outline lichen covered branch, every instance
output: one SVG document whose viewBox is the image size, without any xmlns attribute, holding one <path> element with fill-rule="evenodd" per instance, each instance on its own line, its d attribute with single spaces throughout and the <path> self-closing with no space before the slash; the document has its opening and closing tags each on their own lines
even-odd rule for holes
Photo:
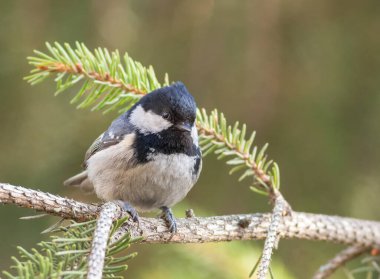
<svg viewBox="0 0 380 279">
<path fill-rule="evenodd" d="M 287 203 L 278 191 L 277 197 L 275 198 L 273 211 L 270 224 L 268 230 L 267 237 L 264 243 L 264 248 L 261 256 L 260 261 L 258 268 L 257 279 L 265 279 L 268 272 L 270 266 L 271 258 L 273 251 L 277 245 L 279 240 L 278 230 L 279 228 L 280 222 L 283 216 L 286 211 Z"/>
<path fill-rule="evenodd" d="M 127 221 L 114 238 L 117 239 L 129 231 L 133 237 L 143 236 L 142 243 L 196 243 L 240 240 L 265 239 L 271 219 L 272 213 L 247 214 L 207 217 L 179 218 L 177 221 L 178 231 L 174 236 L 169 232 L 166 225 L 162 220 L 155 218 L 141 218 L 139 226 L 131 221 Z M 291 238 L 335 242 L 350 245 L 361 245 L 371 247 L 380 245 L 380 222 L 375 222 L 335 216 L 293 212 L 291 216 L 285 216 L 280 222 L 278 229 L 278 235 L 282 238 Z M 0 183 L 0 204 L 12 204 L 41 211 L 68 219 L 83 221 L 97 218 L 100 210 L 100 205 L 88 204 L 60 197 L 55 195 L 8 184 Z"/>
<path fill-rule="evenodd" d="M 87 279 L 101 279 L 103 274 L 104 261 L 105 259 L 107 246 L 113 220 L 117 218 L 120 214 L 121 208 L 116 204 L 112 202 L 108 202 L 101 207 L 101 209 L 94 233 L 92 243 L 90 254 L 88 258 L 88 270 Z"/>
</svg>

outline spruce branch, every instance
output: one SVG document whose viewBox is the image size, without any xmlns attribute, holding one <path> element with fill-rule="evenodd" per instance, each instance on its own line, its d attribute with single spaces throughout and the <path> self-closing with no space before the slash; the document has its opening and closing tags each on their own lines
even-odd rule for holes
<svg viewBox="0 0 380 279">
<path fill-rule="evenodd" d="M 8 278 L 79 278 L 83 278 L 87 273 L 87 256 L 90 250 L 92 237 L 95 227 L 96 220 L 91 220 L 86 222 L 78 223 L 71 221 L 70 225 L 66 226 L 60 226 L 48 231 L 56 233 L 50 237 L 51 241 L 43 241 L 37 244 L 38 248 L 28 251 L 18 246 L 19 258 L 11 257 L 15 264 L 11 267 L 11 271 L 4 271 L 3 274 Z M 129 234 L 125 234 L 119 241 L 110 244 L 105 254 L 105 264 L 103 278 L 124 278 L 115 274 L 126 270 L 128 266 L 124 263 L 128 260 L 135 257 L 136 253 L 132 253 L 127 255 L 119 255 L 118 252 L 127 249 L 136 239 L 132 239 Z M 122 223 L 116 222 L 112 227 L 112 235 L 119 229 Z"/>
<path fill-rule="evenodd" d="M 162 86 L 158 81 L 151 65 L 147 68 L 140 63 L 133 60 L 127 53 L 122 58 L 118 51 L 109 52 L 107 49 L 98 48 L 93 52 L 89 51 L 85 45 L 77 42 L 74 49 L 68 43 L 62 45 L 56 42 L 52 45 L 46 42 L 48 53 L 35 50 L 35 56 L 28 57 L 29 62 L 34 68 L 29 76 L 24 78 L 32 85 L 42 82 L 48 77 L 55 76 L 54 80 L 57 84 L 56 95 L 64 91 L 78 83 L 82 82 L 82 85 L 76 96 L 72 99 L 72 103 L 79 103 L 78 108 L 90 107 L 94 110 L 99 110 L 104 109 L 106 112 L 121 106 L 125 110 L 135 103 L 141 96 Z M 168 85 L 168 76 L 166 75 L 164 85 Z"/>
<path fill-rule="evenodd" d="M 254 130 L 248 138 L 246 138 L 246 132 L 247 128 L 245 124 L 241 125 L 237 121 L 233 126 L 228 124 L 224 114 L 218 112 L 215 108 L 209 116 L 205 109 L 197 110 L 197 121 L 196 125 L 200 135 L 200 145 L 204 156 L 214 152 L 218 156 L 217 159 L 222 159 L 228 157 L 227 164 L 233 166 L 229 173 L 232 174 L 238 171 L 246 170 L 240 175 L 239 182 L 249 177 L 253 177 L 254 182 L 251 189 L 262 194 L 268 195 L 274 195 L 276 189 L 280 188 L 280 174 L 278 166 L 273 160 L 268 160 L 266 153 L 268 145 L 267 143 L 260 149 L 253 145 L 256 133 Z"/>
</svg>

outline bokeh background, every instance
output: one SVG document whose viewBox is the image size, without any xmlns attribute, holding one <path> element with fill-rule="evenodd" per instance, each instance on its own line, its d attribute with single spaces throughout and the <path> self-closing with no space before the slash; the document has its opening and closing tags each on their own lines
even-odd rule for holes
<svg viewBox="0 0 380 279">
<path fill-rule="evenodd" d="M 239 120 L 258 132 L 257 144 L 270 143 L 269 155 L 280 164 L 283 193 L 295 210 L 379 220 L 380 114 L 380 2 L 373 0 L 353 1 L 331 0 L 309 1 L 233 1 L 229 0 L 141 1 L 29 1 L 1 0 L 0 8 L 0 181 L 42 190 L 82 200 L 96 199 L 62 186 L 62 181 L 78 171 L 85 151 L 94 138 L 102 132 L 116 115 L 77 109 L 69 104 L 70 94 L 53 97 L 54 83 L 50 81 L 31 88 L 22 78 L 31 70 L 26 61 L 33 49 L 45 50 L 44 42 L 85 42 L 90 49 L 99 46 L 126 51 L 135 59 L 146 65 L 152 64 L 161 79 L 167 71 L 172 80 L 182 80 L 195 97 L 199 106 L 209 109 L 216 108 L 224 112 L 230 121 Z M 145 245 L 132 247 L 140 255 L 130 263 L 129 278 L 246 278 L 258 258 L 262 242 L 227 243 L 200 245 Z M 205 161 L 200 181 L 183 202 L 175 208 L 176 216 L 183 216 L 184 209 L 192 207 L 198 215 L 244 213 L 270 210 L 266 199 L 249 191 L 248 182 L 238 183 L 235 176 L 228 176 L 226 166 L 210 155 Z M 294 240 L 282 240 L 274 256 L 273 271 L 277 278 L 309 278 L 316 268 L 342 248 L 338 245 Z M 8 267 L 18 244 L 28 249 L 46 236 L 40 234 L 55 218 L 24 221 L 18 219 L 33 212 L 10 206 L 0 206 L 0 270 Z M 333 278 L 345 278 L 341 270 Z"/>
</svg>

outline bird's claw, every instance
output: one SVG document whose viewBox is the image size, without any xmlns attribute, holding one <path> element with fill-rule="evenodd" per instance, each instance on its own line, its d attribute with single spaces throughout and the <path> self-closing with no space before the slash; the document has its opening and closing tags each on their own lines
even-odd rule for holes
<svg viewBox="0 0 380 279">
<path fill-rule="evenodd" d="M 160 208 L 162 211 L 161 218 L 164 219 L 167 224 L 168 228 L 171 233 L 176 233 L 177 231 L 177 226 L 175 218 L 170 208 L 164 206 Z"/>
<path fill-rule="evenodd" d="M 133 221 L 139 223 L 139 216 L 136 210 L 130 203 L 122 201 L 117 201 L 117 202 L 124 210 L 128 212 L 131 217 Z"/>
</svg>

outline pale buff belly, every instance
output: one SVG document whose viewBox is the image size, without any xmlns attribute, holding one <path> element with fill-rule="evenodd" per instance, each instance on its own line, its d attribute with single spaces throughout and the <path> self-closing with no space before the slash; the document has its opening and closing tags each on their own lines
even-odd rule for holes
<svg viewBox="0 0 380 279">
<path fill-rule="evenodd" d="M 99 198 L 107 201 L 116 200 L 120 200 L 128 202 L 141 211 L 149 211 L 164 206 L 170 207 L 183 199 L 187 195 L 199 176 L 193 174 L 196 157 L 190 157 L 184 154 L 161 155 L 153 156 L 149 162 L 142 165 L 130 167 L 133 165 L 130 159 L 133 154 L 128 154 L 129 150 L 125 145 L 120 144 L 108 148 L 93 155 L 88 162 L 88 178 L 93 185 L 95 192 Z"/>
</svg>

